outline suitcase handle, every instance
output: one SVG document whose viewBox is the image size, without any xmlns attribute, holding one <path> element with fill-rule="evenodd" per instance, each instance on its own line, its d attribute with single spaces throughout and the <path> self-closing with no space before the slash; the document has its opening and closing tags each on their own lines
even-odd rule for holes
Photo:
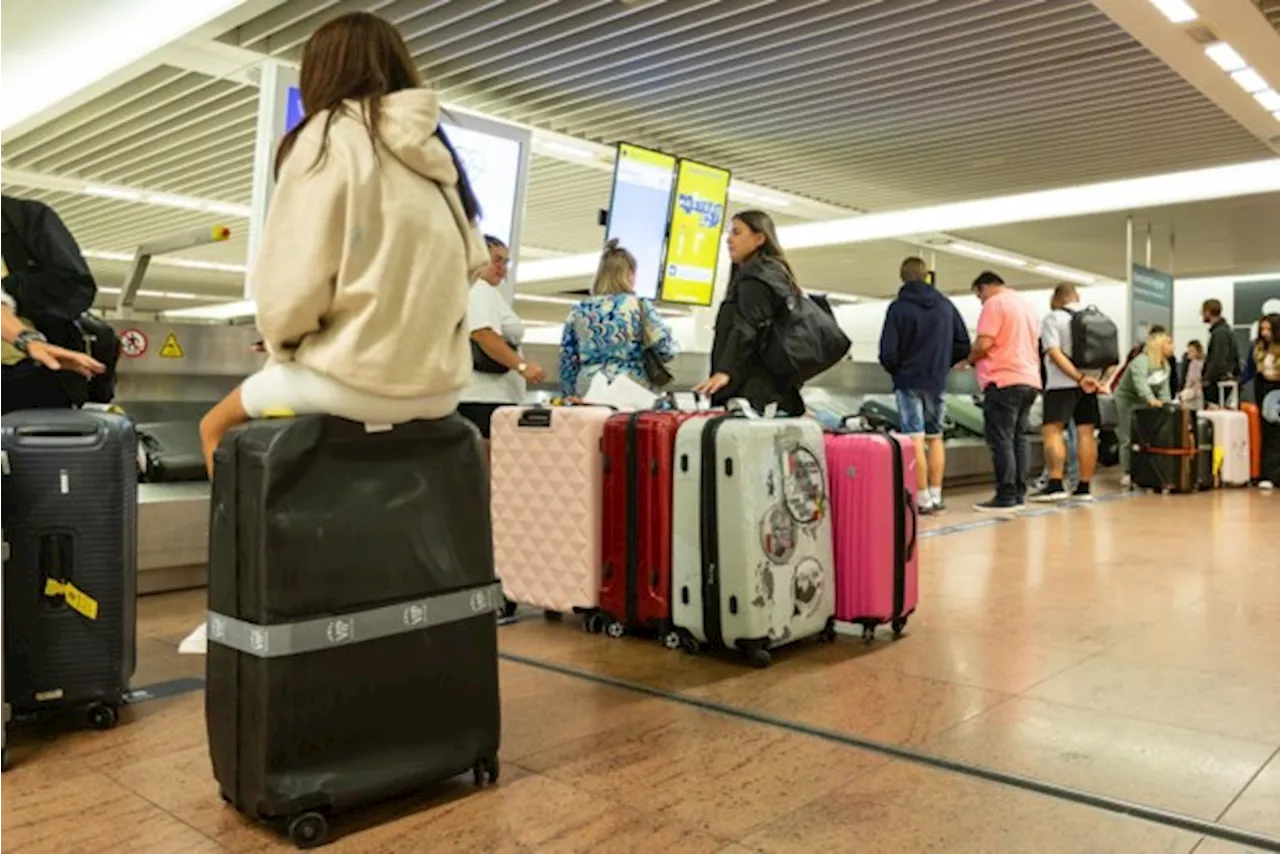
<svg viewBox="0 0 1280 854">
<path fill-rule="evenodd" d="M 101 428 L 95 425 L 29 424 L 18 427 L 15 432 L 20 445 L 28 446 L 59 447 L 79 447 L 94 446 L 101 441 Z"/>
</svg>

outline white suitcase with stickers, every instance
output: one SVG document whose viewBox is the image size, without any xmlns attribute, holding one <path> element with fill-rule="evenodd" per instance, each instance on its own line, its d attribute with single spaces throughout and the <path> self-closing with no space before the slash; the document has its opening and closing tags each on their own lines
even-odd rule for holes
<svg viewBox="0 0 1280 854">
<path fill-rule="evenodd" d="M 834 639 L 834 574 L 823 432 L 816 421 L 806 418 L 758 418 L 729 414 L 686 421 L 677 433 L 673 497 L 672 619 L 689 651 L 705 646 L 741 651 L 757 667 L 771 663 L 770 649 L 816 635 Z"/>
<path fill-rule="evenodd" d="M 1239 386 L 1233 382 L 1219 383 L 1219 398 L 1224 408 L 1199 412 L 1198 418 L 1213 424 L 1214 437 L 1214 460 L 1218 485 L 1225 487 L 1247 486 L 1251 479 L 1251 461 L 1250 430 L 1248 416 L 1239 410 Z"/>
</svg>

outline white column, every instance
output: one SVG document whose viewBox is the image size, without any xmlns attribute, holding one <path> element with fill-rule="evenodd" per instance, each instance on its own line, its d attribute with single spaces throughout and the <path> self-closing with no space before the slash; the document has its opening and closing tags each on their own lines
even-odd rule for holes
<svg viewBox="0 0 1280 854">
<path fill-rule="evenodd" d="M 258 112 L 254 156 L 254 166 L 246 263 L 250 272 L 245 278 L 244 295 L 246 299 L 253 299 L 252 273 L 271 195 L 274 188 L 274 159 L 279 142 L 286 132 L 288 114 L 289 88 L 298 86 L 298 71 L 294 68 L 274 60 L 264 60 L 260 67 Z"/>
</svg>

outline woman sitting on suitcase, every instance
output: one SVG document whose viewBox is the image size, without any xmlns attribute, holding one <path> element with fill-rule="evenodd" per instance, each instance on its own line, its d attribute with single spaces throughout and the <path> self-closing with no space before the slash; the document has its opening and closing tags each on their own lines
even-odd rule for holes
<svg viewBox="0 0 1280 854">
<path fill-rule="evenodd" d="M 745 398 L 757 412 L 776 403 L 782 413 L 801 416 L 806 410 L 797 388 L 771 375 L 759 355 L 759 328 L 776 316 L 782 295 L 792 289 L 795 278 L 778 240 L 772 219 L 762 211 L 743 211 L 734 216 L 727 242 L 733 267 L 727 292 L 717 314 L 712 350 L 712 375 L 692 390 L 710 396 L 714 405 L 721 406 L 734 398 Z"/>
<path fill-rule="evenodd" d="M 212 454 L 226 431 L 246 420 L 271 415 L 329 414 L 360 422 L 391 425 L 417 419 L 437 419 L 452 413 L 472 372 L 467 325 L 468 285 L 490 259 L 476 225 L 480 209 L 459 159 L 438 124 L 439 96 L 426 88 L 398 31 L 389 23 L 365 12 L 342 16 L 318 29 L 305 44 L 299 84 L 306 118 L 281 141 L 276 158 L 277 181 L 253 274 L 258 326 L 270 355 L 267 365 L 216 405 L 201 422 L 202 449 L 212 477 Z"/>
<path fill-rule="evenodd" d="M 1128 487 L 1131 482 L 1130 464 L 1132 453 L 1132 415 L 1135 410 L 1144 406 L 1160 407 L 1171 400 L 1169 370 L 1174 352 L 1172 339 L 1164 327 L 1154 327 L 1148 336 L 1142 351 L 1132 359 L 1116 387 L 1113 396 L 1117 411 L 1117 435 L 1124 486 Z"/>
</svg>

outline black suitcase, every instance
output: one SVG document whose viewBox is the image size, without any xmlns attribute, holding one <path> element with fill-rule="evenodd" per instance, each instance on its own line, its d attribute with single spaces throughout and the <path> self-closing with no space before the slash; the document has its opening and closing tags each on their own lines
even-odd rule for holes
<svg viewBox="0 0 1280 854">
<path fill-rule="evenodd" d="M 283 824 L 299 848 L 321 844 L 328 833 L 327 815 L 392 798 L 470 770 L 478 783 L 497 780 L 500 728 L 495 612 L 504 604 L 493 566 L 488 483 L 478 432 L 460 416 L 404 424 L 380 433 L 337 418 L 313 416 L 252 422 L 231 432 L 216 451 L 211 513 L 206 716 L 213 769 L 225 799 L 251 817 Z"/>
<path fill-rule="evenodd" d="M 1177 406 L 1139 408 L 1133 411 L 1131 426 L 1132 439 L 1131 474 L 1133 484 L 1138 487 L 1164 492 L 1189 493 L 1201 488 L 1201 444 L 1196 425 L 1197 419 L 1193 409 Z"/>
<path fill-rule="evenodd" d="M 1197 490 L 1211 490 L 1217 487 L 1217 479 L 1214 460 L 1214 445 L 1215 441 L 1214 426 L 1212 422 L 1206 419 L 1196 418 L 1196 439 L 1197 445 L 1196 468 Z"/>
<path fill-rule="evenodd" d="M 141 423 L 137 425 L 139 444 L 142 450 L 143 480 L 152 483 L 190 482 L 207 480 L 207 474 L 197 419 Z"/>
<path fill-rule="evenodd" d="M 114 725 L 134 671 L 136 649 L 137 529 L 136 437 L 130 420 L 113 414 L 72 410 L 30 410 L 10 413 L 3 418 L 2 441 L 9 469 L 3 485 L 4 531 L 10 554 L 4 572 L 5 698 L 16 714 L 50 711 L 86 713 L 88 724 L 102 729 Z"/>
</svg>

